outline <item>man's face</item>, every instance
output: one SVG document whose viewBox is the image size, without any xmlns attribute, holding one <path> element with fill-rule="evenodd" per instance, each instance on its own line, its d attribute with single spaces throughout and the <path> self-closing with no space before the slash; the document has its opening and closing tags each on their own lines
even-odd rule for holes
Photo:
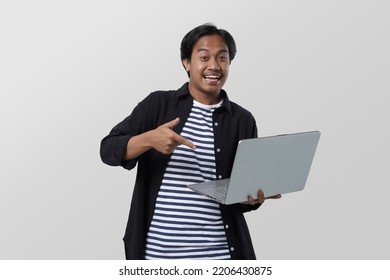
<svg viewBox="0 0 390 280">
<path fill-rule="evenodd" d="M 201 102 L 211 104 L 219 101 L 219 94 L 221 89 L 226 81 L 228 76 L 230 60 L 229 59 L 229 50 L 222 37 L 217 34 L 203 36 L 199 39 L 194 46 L 192 51 L 191 60 L 186 59 L 182 61 L 184 66 L 190 73 L 189 89 L 194 98 Z"/>
</svg>

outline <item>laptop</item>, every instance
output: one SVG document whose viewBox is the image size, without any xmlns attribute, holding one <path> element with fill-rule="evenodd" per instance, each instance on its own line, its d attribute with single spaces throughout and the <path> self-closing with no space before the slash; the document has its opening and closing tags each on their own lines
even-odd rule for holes
<svg viewBox="0 0 390 280">
<path fill-rule="evenodd" d="M 266 197 L 300 191 L 304 189 L 321 133 L 318 131 L 308 131 L 310 132 L 295 133 L 241 140 L 238 144 L 230 178 L 189 185 L 187 187 L 198 193 L 209 197 L 223 204 L 229 204 L 242 202 L 246 202 L 249 195 L 257 199 L 257 192 L 261 189 Z"/>
</svg>

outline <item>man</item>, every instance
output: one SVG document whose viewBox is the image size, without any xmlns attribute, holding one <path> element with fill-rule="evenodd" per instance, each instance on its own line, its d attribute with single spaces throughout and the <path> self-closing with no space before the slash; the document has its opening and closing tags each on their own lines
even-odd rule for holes
<svg viewBox="0 0 390 280">
<path fill-rule="evenodd" d="M 190 80 L 177 90 L 153 92 L 137 105 L 131 115 L 114 127 L 101 143 L 101 158 L 106 164 L 123 167 L 130 170 L 138 164 L 137 174 L 128 222 L 124 238 L 126 259 L 256 259 L 250 236 L 243 214 L 245 212 L 257 209 L 264 201 L 264 195 L 260 190 L 257 198 L 248 197 L 248 203 L 239 203 L 231 205 L 222 205 L 196 193 L 187 188 L 188 184 L 230 177 L 233 162 L 238 142 L 242 139 L 257 137 L 257 129 L 255 120 L 250 112 L 230 101 L 226 93 L 222 88 L 227 79 L 230 65 L 236 53 L 235 41 L 229 33 L 210 24 L 205 24 L 192 29 L 183 39 L 181 45 L 181 60 Z"/>
</svg>

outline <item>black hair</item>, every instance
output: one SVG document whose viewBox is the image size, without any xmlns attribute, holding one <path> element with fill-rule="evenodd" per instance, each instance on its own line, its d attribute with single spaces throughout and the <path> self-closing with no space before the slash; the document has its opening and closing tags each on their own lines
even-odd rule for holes
<svg viewBox="0 0 390 280">
<path fill-rule="evenodd" d="M 186 59 L 190 60 L 193 49 L 194 46 L 199 39 L 204 36 L 209 35 L 217 34 L 221 36 L 225 42 L 228 48 L 230 61 L 234 59 L 237 51 L 236 46 L 234 39 L 231 34 L 227 31 L 223 29 L 219 29 L 214 25 L 210 23 L 207 23 L 196 27 L 187 33 L 182 40 L 180 49 L 181 53 L 181 60 Z"/>
</svg>

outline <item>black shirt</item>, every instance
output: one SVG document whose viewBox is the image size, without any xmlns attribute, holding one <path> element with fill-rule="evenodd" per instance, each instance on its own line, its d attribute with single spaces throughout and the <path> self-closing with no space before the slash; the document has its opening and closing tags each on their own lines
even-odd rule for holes
<svg viewBox="0 0 390 280">
<path fill-rule="evenodd" d="M 138 164 L 137 174 L 126 231 L 124 238 L 126 259 L 144 259 L 146 237 L 154 211 L 155 203 L 165 170 L 171 155 L 164 155 L 153 149 L 149 150 L 133 160 L 124 161 L 123 156 L 126 150 L 128 141 L 132 137 L 156 128 L 178 117 L 182 120 L 173 130 L 180 135 L 193 104 L 193 99 L 188 90 L 188 82 L 177 90 L 153 92 L 137 105 L 129 116 L 113 128 L 109 134 L 101 142 L 100 154 L 104 163 L 114 166 L 121 166 L 129 170 L 133 168 Z M 214 111 L 213 119 L 214 136 L 217 178 L 229 178 L 238 142 L 242 139 L 257 137 L 257 129 L 255 120 L 251 113 L 228 99 L 227 93 L 221 89 L 221 96 L 224 100 L 222 106 Z M 254 206 L 241 204 L 233 204 L 231 205 L 221 205 L 221 212 L 227 239 L 232 259 L 256 259 L 248 228 L 243 213 L 259 208 L 259 204 Z"/>
</svg>

